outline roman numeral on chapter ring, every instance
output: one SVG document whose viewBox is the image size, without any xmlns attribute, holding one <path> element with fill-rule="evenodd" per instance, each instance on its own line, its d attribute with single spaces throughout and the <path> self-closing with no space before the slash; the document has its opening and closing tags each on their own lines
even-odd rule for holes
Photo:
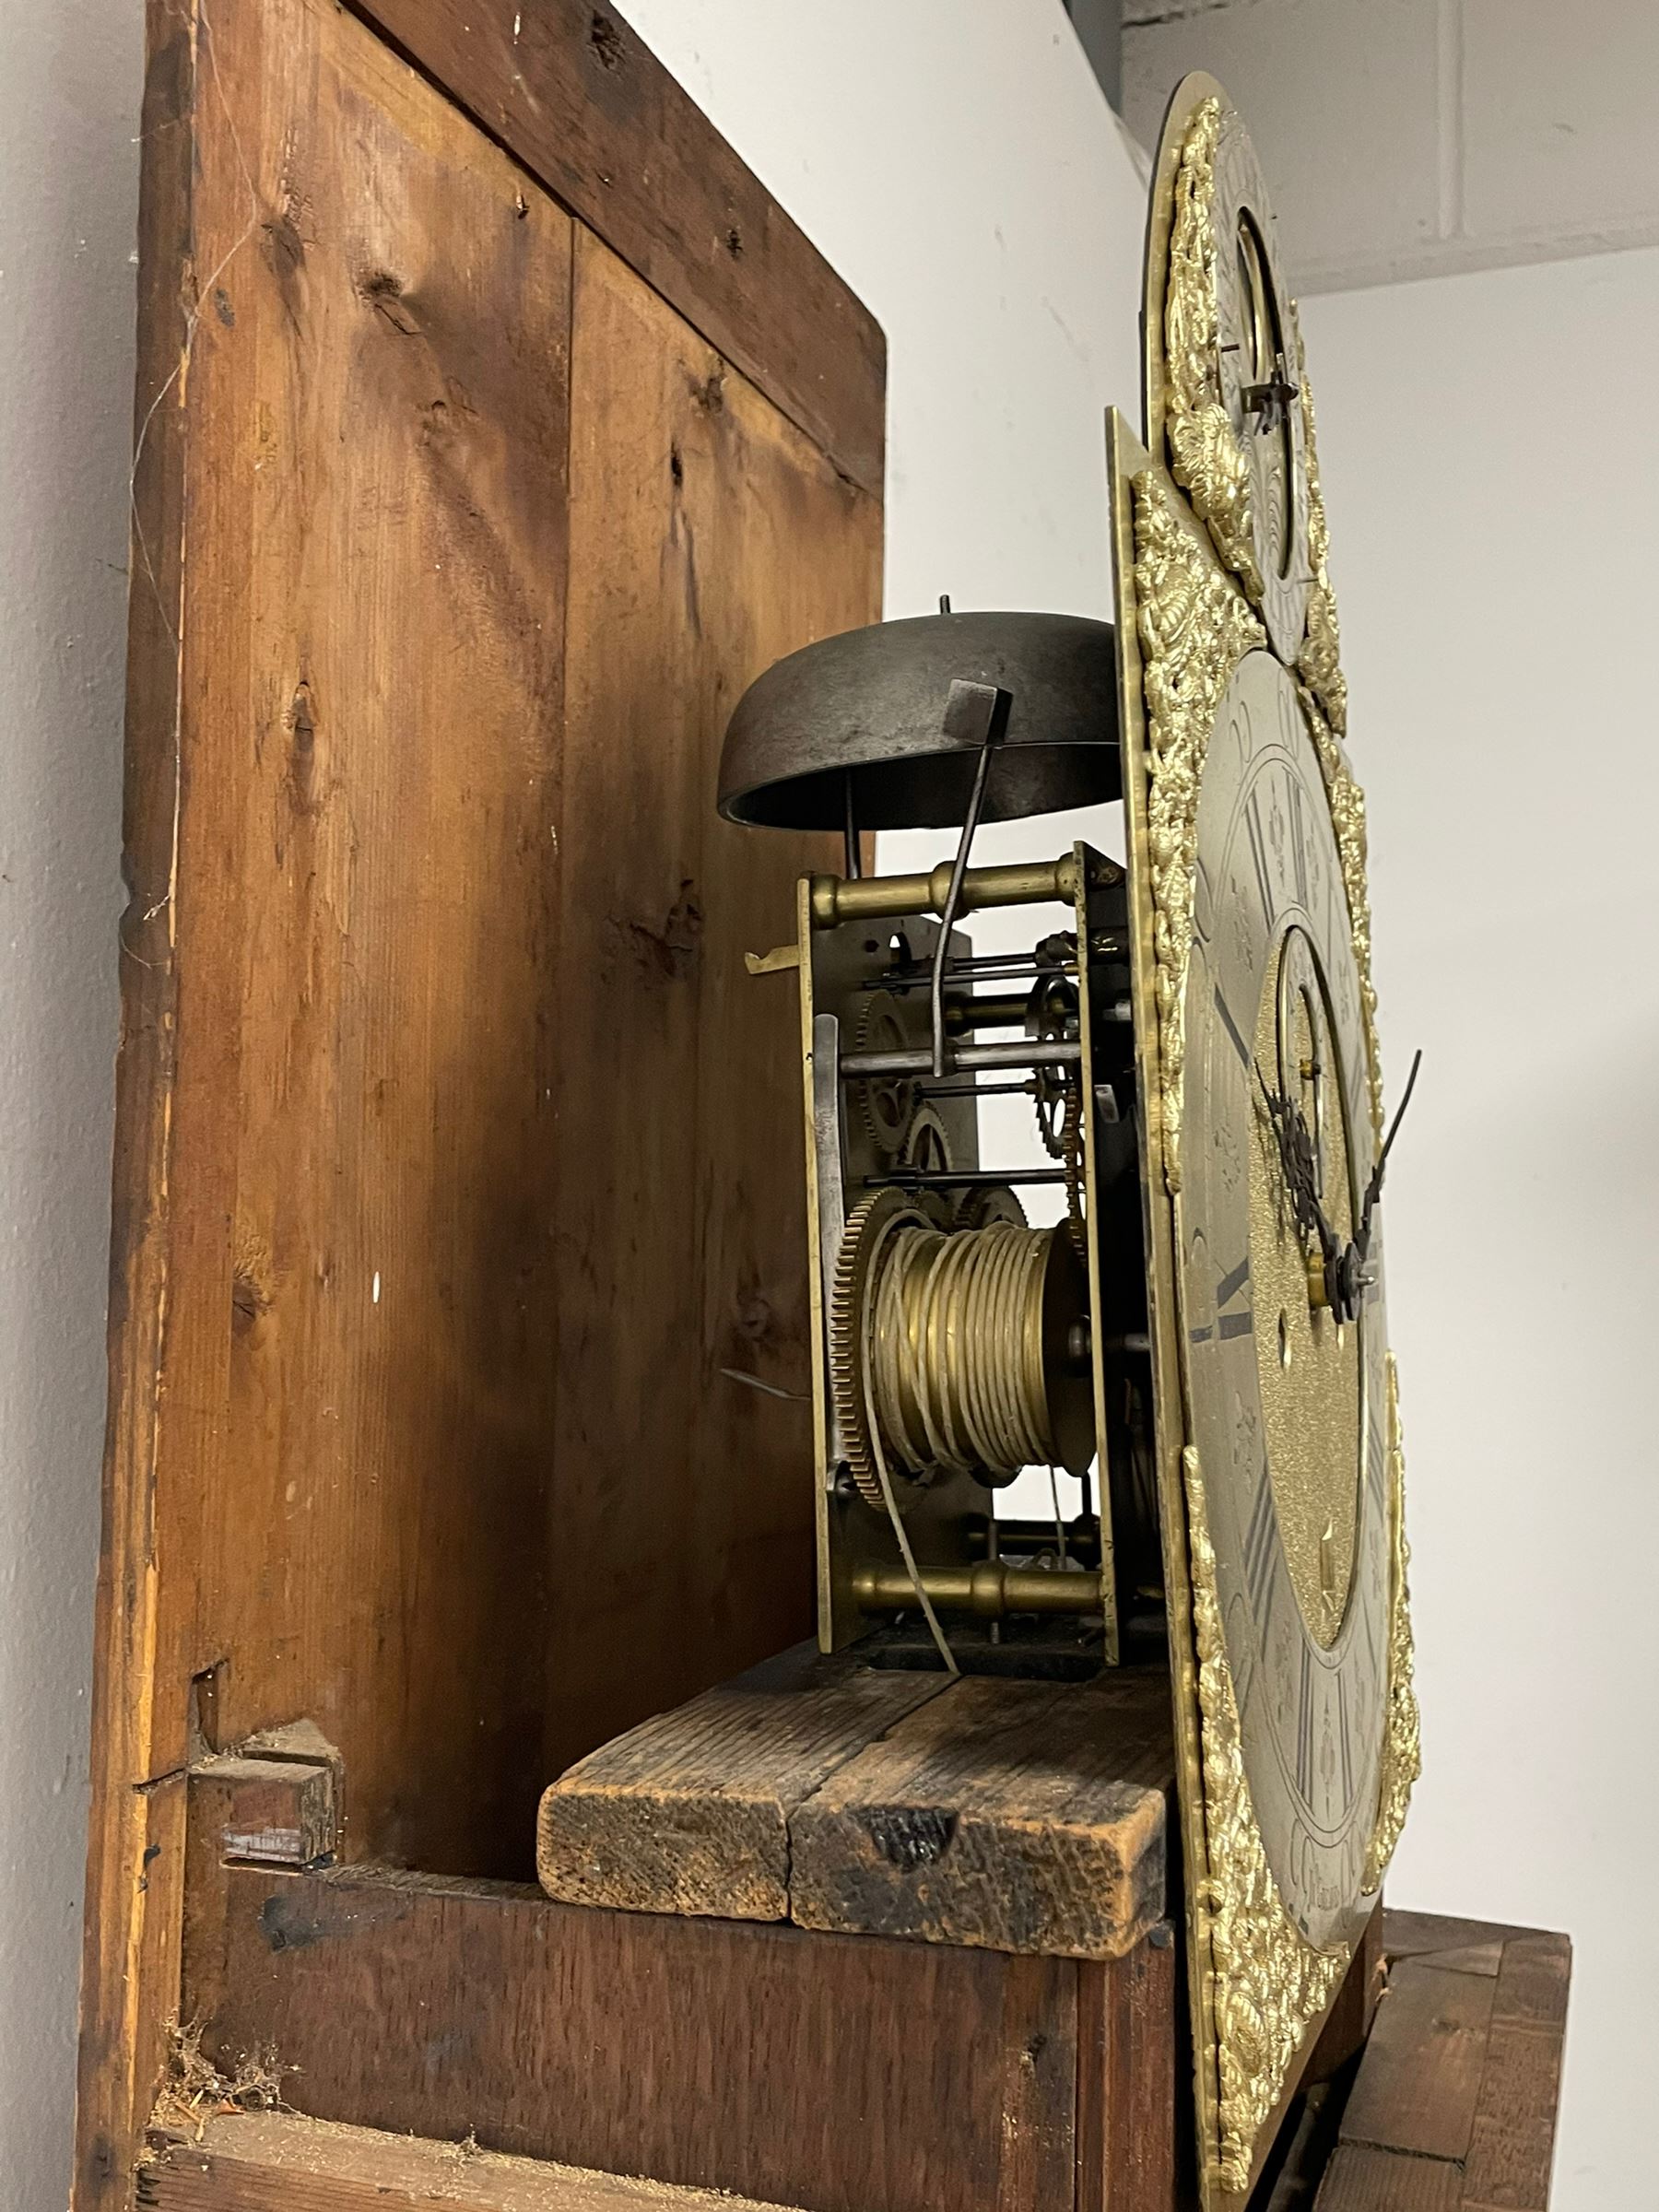
<svg viewBox="0 0 1659 2212">
<path fill-rule="evenodd" d="M 1258 1626 L 1265 1625 L 1270 1612 L 1273 1589 L 1279 1556 L 1270 1479 L 1264 1465 L 1261 1472 L 1245 1536 L 1244 1563 L 1246 1581 Z"/>
<path fill-rule="evenodd" d="M 1313 1665 L 1311 1649 L 1304 1640 L 1300 1647 L 1296 1762 L 1297 1787 L 1304 1802 L 1311 1805 L 1313 1772 Z"/>
</svg>

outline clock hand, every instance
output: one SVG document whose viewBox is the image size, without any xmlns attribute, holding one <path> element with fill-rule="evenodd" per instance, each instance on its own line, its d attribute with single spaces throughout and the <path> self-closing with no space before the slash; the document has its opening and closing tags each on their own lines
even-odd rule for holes
<svg viewBox="0 0 1659 2212">
<path fill-rule="evenodd" d="M 1255 1070 L 1279 1150 L 1281 1165 L 1300 1232 L 1318 1241 L 1327 1282 L 1335 1282 L 1342 1252 L 1341 1242 L 1324 1213 L 1318 1193 L 1312 1137 L 1300 1102 L 1269 1086 L 1258 1062 Z"/>
<path fill-rule="evenodd" d="M 1354 1241 L 1362 1263 L 1369 1251 L 1372 1216 L 1381 1194 L 1387 1160 L 1411 1097 L 1420 1065 L 1422 1055 L 1420 1047 L 1415 1055 L 1403 1093 L 1363 1195 L 1357 1235 Z"/>
</svg>

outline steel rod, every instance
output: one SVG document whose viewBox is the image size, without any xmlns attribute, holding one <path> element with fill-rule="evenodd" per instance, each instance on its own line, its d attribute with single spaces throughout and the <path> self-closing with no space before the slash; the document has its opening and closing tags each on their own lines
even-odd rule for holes
<svg viewBox="0 0 1659 2212">
<path fill-rule="evenodd" d="M 947 1067 L 952 1071 L 983 1067 L 1014 1067 L 1078 1064 L 1082 1047 L 1076 1040 L 1043 1042 L 1018 1041 L 1012 1042 L 954 1046 L 947 1055 Z M 929 1074 L 932 1069 L 932 1053 L 925 1047 L 848 1054 L 840 1062 L 842 1077 L 879 1077 L 906 1074 Z"/>
<path fill-rule="evenodd" d="M 1065 1182 L 1066 1171 L 1062 1167 L 1027 1169 L 961 1171 L 901 1170 L 865 1179 L 870 1186 L 954 1189 L 1019 1184 L 1055 1184 Z"/>
</svg>

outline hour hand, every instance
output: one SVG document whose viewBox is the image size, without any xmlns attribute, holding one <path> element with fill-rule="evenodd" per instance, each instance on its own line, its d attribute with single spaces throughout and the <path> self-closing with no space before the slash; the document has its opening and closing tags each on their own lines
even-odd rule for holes
<svg viewBox="0 0 1659 2212">
<path fill-rule="evenodd" d="M 1258 1063 L 1255 1071 L 1276 1139 L 1294 1218 L 1302 1235 L 1317 1240 L 1327 1281 L 1333 1279 L 1341 1252 L 1340 1241 L 1324 1213 L 1318 1193 L 1318 1181 L 1312 1136 L 1300 1103 L 1269 1085 Z"/>
</svg>

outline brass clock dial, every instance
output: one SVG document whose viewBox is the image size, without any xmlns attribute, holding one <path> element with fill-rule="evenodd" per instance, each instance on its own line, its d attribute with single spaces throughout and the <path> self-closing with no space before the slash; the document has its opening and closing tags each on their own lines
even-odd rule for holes
<svg viewBox="0 0 1659 2212">
<path fill-rule="evenodd" d="M 1364 808 L 1343 747 L 1349 724 L 1305 361 L 1266 191 L 1244 124 L 1213 78 L 1192 76 L 1172 97 L 1153 180 L 1145 284 L 1145 446 L 1112 429 L 1120 637 L 1126 639 L 1124 789 L 1136 935 L 1133 1000 L 1140 1077 L 1156 1452 L 1175 1689 L 1197 2144 L 1205 2212 L 1241 2212 L 1374 1905 L 1418 1767 L 1394 1379 L 1382 1307 L 1381 1221 L 1373 1202 L 1382 1127 L 1371 981 Z"/>
<path fill-rule="evenodd" d="M 1376 1806 L 1386 1683 L 1388 1573 L 1385 1337 L 1379 1278 L 1367 1284 L 1357 1318 L 1339 1321 L 1323 1301 L 1265 1096 L 1275 1090 L 1300 1105 L 1326 1215 L 1342 1236 L 1351 1235 L 1372 1157 L 1367 1041 L 1342 872 L 1322 771 L 1293 679 L 1270 653 L 1255 651 L 1240 662 L 1210 732 L 1196 813 L 1193 935 L 1185 984 L 1185 1088 L 1182 1182 L 1176 1208 L 1182 1352 L 1190 1436 L 1201 1466 L 1250 1797 L 1280 1899 L 1302 1936 L 1321 1950 L 1351 1938 L 1362 1919 L 1361 1883 Z"/>
</svg>

